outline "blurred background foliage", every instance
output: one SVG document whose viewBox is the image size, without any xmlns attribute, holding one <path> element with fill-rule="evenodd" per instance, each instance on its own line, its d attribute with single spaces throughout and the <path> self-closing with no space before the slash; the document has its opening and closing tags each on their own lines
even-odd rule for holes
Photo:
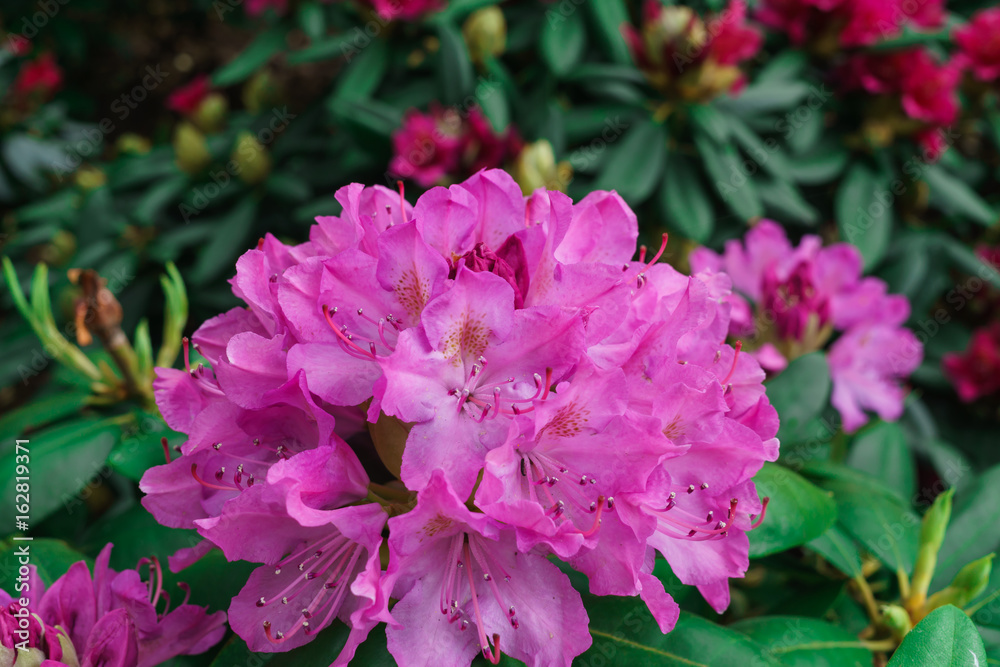
<svg viewBox="0 0 1000 667">
<path fill-rule="evenodd" d="M 694 47 L 686 78 L 663 78 L 630 47 L 628 24 L 643 38 L 643 6 L 624 0 L 454 0 L 405 20 L 388 20 L 365 3 L 241 0 L 7 0 L 0 11 L 0 243 L 9 288 L 0 292 L 0 468 L 11 464 L 13 437 L 31 437 L 38 490 L 32 510 L 37 562 L 51 581 L 82 554 L 91 559 L 108 540 L 116 543 L 113 566 L 128 567 L 153 550 L 162 558 L 196 542 L 195 535 L 159 526 L 139 505 L 138 479 L 184 438 L 165 427 L 149 394 L 153 365 L 174 365 L 183 335 L 237 302 L 228 284 L 237 257 L 268 232 L 286 241 L 304 241 L 314 216 L 339 213 L 335 190 L 349 182 L 404 184 L 410 202 L 429 185 L 457 181 L 483 165 L 509 168 L 527 193 L 542 185 L 580 197 L 595 189 L 615 189 L 636 209 L 645 241 L 671 233 L 666 259 L 684 270 L 688 251 L 700 243 L 718 249 L 764 216 L 780 221 L 794 238 L 808 232 L 858 245 L 867 270 L 912 301 L 911 326 L 925 344 L 925 362 L 913 376 L 905 416 L 896 424 L 874 422 L 855 435 L 844 435 L 829 404 L 830 376 L 821 355 L 802 356 L 768 386 L 782 420 L 782 460 L 757 478 L 761 493 L 795 500 L 774 504 L 765 525 L 751 536 L 752 567 L 746 579 L 735 582 L 732 608 L 720 619 L 666 571 L 662 575 L 686 612 L 673 635 L 636 638 L 636 643 L 708 664 L 746 665 L 741 651 L 771 646 L 767 664 L 871 664 L 872 652 L 855 639 L 871 627 L 865 590 L 888 602 L 900 596 L 898 571 L 914 571 L 922 514 L 944 488 L 955 488 L 955 506 L 930 590 L 942 590 L 964 565 L 1000 547 L 1000 460 L 997 388 L 961 398 L 941 365 L 945 356 L 968 349 L 974 333 L 997 321 L 1000 184 L 1000 87 L 965 78 L 953 88 L 960 106 L 956 121 L 930 139 L 903 118 L 893 97 L 845 87 L 837 72 L 851 57 L 921 51 L 943 61 L 955 53 L 954 30 L 989 2 L 949 1 L 939 29 L 895 26 L 872 45 L 832 48 L 815 35 L 798 45 L 779 30 L 764 30 L 762 48 L 742 57 L 734 73 L 703 57 L 727 8 L 718 0 L 668 7 L 684 20 L 672 37 Z M 214 553 L 183 573 L 196 602 L 224 609 L 248 570 Z M 992 658 L 1000 659 L 1000 581 L 987 570 L 988 580 L 965 605 L 983 603 L 971 614 Z M 586 600 L 593 626 L 613 636 L 636 603 Z M 204 656 L 178 659 L 177 664 L 234 664 L 247 649 L 235 639 Z M 982 367 L 1000 374 L 1000 334 L 972 346 Z M 324 664 L 321 642 L 343 642 L 339 628 L 300 652 L 298 664 Z M 592 656 L 611 653 L 633 650 L 598 639 Z M 846 643 L 842 649 L 802 652 L 815 640 Z M 13 483 L 3 482 L 1 518 L 12 505 Z M 370 665 L 386 659 L 384 649 L 365 645 Z M 446 160 L 439 145 L 454 140 L 460 148 Z M 101 344 L 124 332 L 125 346 Z"/>
</svg>

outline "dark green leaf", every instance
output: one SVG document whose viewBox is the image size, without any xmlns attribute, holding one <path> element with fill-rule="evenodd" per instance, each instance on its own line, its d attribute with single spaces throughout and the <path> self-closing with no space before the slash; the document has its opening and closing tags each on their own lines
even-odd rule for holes
<svg viewBox="0 0 1000 667">
<path fill-rule="evenodd" d="M 440 60 L 438 74 L 442 95 L 442 99 L 445 103 L 454 104 L 461 102 L 473 89 L 475 82 L 475 77 L 467 46 L 461 33 L 451 22 L 441 21 L 438 25 L 438 35 L 441 41 Z"/>
<path fill-rule="evenodd" d="M 850 153 L 841 147 L 825 143 L 821 143 L 820 147 L 806 155 L 793 158 L 791 162 L 792 176 L 797 182 L 809 185 L 824 184 L 833 180 L 842 172 L 850 157 Z"/>
<path fill-rule="evenodd" d="M 74 508 L 83 502 L 76 494 L 103 468 L 107 456 L 118 436 L 119 428 L 111 421 L 80 420 L 32 434 L 27 445 L 32 486 L 30 496 L 30 514 L 32 522 L 37 523 L 61 507 Z M 3 453 L 0 457 L 0 469 L 8 471 L 3 478 L 0 495 L 3 507 L 0 511 L 3 527 L 12 526 L 15 501 L 15 443 L 12 439 L 3 443 Z"/>
<path fill-rule="evenodd" d="M 830 95 L 825 89 L 812 88 L 804 82 L 774 79 L 749 85 L 735 97 L 721 98 L 717 103 L 730 111 L 745 117 L 778 111 L 789 111 L 808 96 L 812 96 L 807 103 L 815 99 L 817 105 L 822 105 Z"/>
<path fill-rule="evenodd" d="M 768 397 L 778 413 L 781 423 L 778 438 L 782 439 L 783 433 L 797 429 L 811 419 L 817 417 L 827 404 L 831 386 L 829 368 L 825 356 L 820 352 L 814 352 L 800 357 L 792 361 L 784 371 L 766 383 Z"/>
<path fill-rule="evenodd" d="M 676 230 L 686 237 L 700 243 L 708 242 L 714 227 L 714 214 L 711 201 L 698 174 L 698 166 L 689 158 L 677 153 L 671 153 L 668 157 L 662 185 L 660 189 L 660 201 L 664 217 L 669 227 Z"/>
<path fill-rule="evenodd" d="M 345 57 L 350 61 L 357 57 L 364 45 L 364 40 L 371 39 L 363 33 L 352 31 L 347 33 L 330 36 L 316 41 L 309 46 L 299 51 L 293 52 L 288 55 L 288 62 L 292 64 L 299 64 Z"/>
<path fill-rule="evenodd" d="M 857 246 L 863 257 L 866 270 L 874 266 L 879 262 L 886 251 L 893 224 L 892 207 L 894 196 L 872 170 L 860 162 L 856 162 L 849 170 L 837 192 L 835 202 L 835 209 L 839 232 L 842 239 Z"/>
<path fill-rule="evenodd" d="M 666 138 L 663 126 L 647 120 L 636 123 L 626 131 L 619 144 L 612 149 L 610 157 L 606 161 L 594 187 L 599 190 L 617 190 L 625 200 L 634 205 L 644 201 L 659 182 L 666 158 Z"/>
<path fill-rule="evenodd" d="M 995 210 L 988 204 L 966 183 L 946 171 L 939 165 L 926 165 L 922 174 L 922 178 L 930 188 L 931 201 L 939 205 L 949 213 L 959 214 L 982 225 L 991 226 L 998 221 L 998 216 Z"/>
<path fill-rule="evenodd" d="M 268 62 L 285 44 L 285 34 L 283 25 L 277 25 L 262 33 L 242 52 L 233 60 L 214 73 L 212 83 L 220 88 L 242 82 Z"/>
<path fill-rule="evenodd" d="M 879 422 L 867 428 L 854 439 L 847 462 L 850 466 L 882 479 L 883 485 L 892 489 L 905 499 L 913 499 L 916 489 L 916 470 L 914 461 L 903 430 L 897 423 Z"/>
<path fill-rule="evenodd" d="M 801 74 L 809 64 L 808 58 L 803 51 L 787 49 L 772 57 L 762 69 L 754 76 L 754 83 L 758 85 L 764 83 L 773 83 L 790 81 L 794 82 L 801 78 Z"/>
<path fill-rule="evenodd" d="M 607 54 L 613 62 L 621 64 L 631 64 L 631 58 L 627 45 L 621 31 L 621 27 L 629 21 L 628 12 L 623 0 L 593 0 L 582 5 L 591 13 L 592 24 L 598 38 Z"/>
<path fill-rule="evenodd" d="M 971 620 L 963 612 L 953 605 L 946 605 L 933 611 L 908 633 L 890 661 L 888 667 L 969 667 L 976 664 L 985 667 L 987 662 L 983 641 Z"/>
<path fill-rule="evenodd" d="M 724 144 L 729 138 L 731 130 L 735 124 L 730 122 L 730 118 L 711 105 L 698 104 L 690 107 L 689 111 L 691 119 L 695 126 L 718 144 Z"/>
<path fill-rule="evenodd" d="M 768 209 L 777 212 L 776 218 L 790 220 L 811 225 L 819 222 L 820 213 L 804 199 L 802 195 L 795 186 L 786 181 L 778 180 L 758 179 L 756 184 L 761 199 Z"/>
<path fill-rule="evenodd" d="M 829 528 L 823 535 L 809 542 L 807 546 L 822 556 L 829 562 L 846 575 L 854 577 L 862 575 L 862 565 L 861 556 L 852 538 L 839 527 L 835 525 Z"/>
<path fill-rule="evenodd" d="M 341 101 L 356 101 L 368 98 L 377 90 L 387 70 L 389 57 L 389 49 L 387 43 L 383 40 L 375 40 L 365 48 L 346 66 L 330 99 L 330 104 Z"/>
<path fill-rule="evenodd" d="M 566 15 L 555 9 L 546 12 L 546 19 L 542 29 L 540 51 L 551 71 L 557 76 L 563 76 L 572 70 L 582 57 L 586 44 L 586 29 L 582 16 L 577 10 Z"/>
<path fill-rule="evenodd" d="M 751 557 L 759 557 L 786 550 L 806 543 L 824 533 L 836 521 L 836 507 L 829 494 L 790 470 L 774 463 L 765 463 L 754 479 L 758 495 L 771 498 L 765 518 L 760 526 L 749 533 Z"/>
<path fill-rule="evenodd" d="M 694 138 L 700 156 L 717 192 L 733 213 L 744 223 L 763 216 L 763 208 L 753 180 L 747 175 L 757 169 L 750 170 L 731 144 L 720 146 L 703 133 L 696 132 Z"/>
<path fill-rule="evenodd" d="M 27 545 L 29 548 L 30 562 L 48 588 L 76 562 L 83 560 L 88 561 L 88 567 L 92 567 L 92 563 L 82 554 L 76 551 L 62 540 L 43 538 L 36 538 L 29 542 L 21 541 L 9 541 L 0 542 L 0 561 L 9 565 L 0 569 L 0 589 L 13 595 L 16 591 L 17 566 L 18 557 L 14 554 L 18 548 Z"/>
<path fill-rule="evenodd" d="M 202 285 L 225 272 L 232 273 L 236 258 L 245 250 L 249 233 L 252 227 L 257 205 L 253 198 L 245 197 L 224 217 L 218 220 L 214 225 L 214 232 L 208 244 L 202 248 L 196 265 L 186 276 L 191 285 Z"/>
<path fill-rule="evenodd" d="M 1000 550 L 1000 533 L 992 528 L 1000 524 L 1000 466 L 994 466 L 976 477 L 972 485 L 956 494 L 950 522 L 939 554 L 933 583 L 935 587 L 946 586 L 964 565 L 991 552 Z"/>
<path fill-rule="evenodd" d="M 755 641 L 765 646 L 782 664 L 798 667 L 871 667 L 873 657 L 870 651 L 854 636 L 838 627 L 817 619 L 787 616 L 769 616 L 742 620 L 732 624 L 731 628 L 745 634 Z"/>
</svg>

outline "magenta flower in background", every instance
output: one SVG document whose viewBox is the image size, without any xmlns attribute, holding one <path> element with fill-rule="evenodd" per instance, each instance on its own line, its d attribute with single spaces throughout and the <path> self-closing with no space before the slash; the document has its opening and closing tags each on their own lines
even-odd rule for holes
<svg viewBox="0 0 1000 667">
<path fill-rule="evenodd" d="M 445 0 L 371 0 L 371 4 L 383 19 L 393 19 L 413 21 L 441 10 L 446 6 Z"/>
<path fill-rule="evenodd" d="M 208 75 L 199 75 L 186 84 L 172 91 L 167 99 L 167 107 L 172 110 L 183 115 L 190 115 L 195 113 L 205 98 L 211 91 L 211 84 Z"/>
<path fill-rule="evenodd" d="M 966 350 L 962 354 L 952 353 L 945 355 L 943 362 L 943 368 L 951 380 L 960 398 L 967 403 L 1000 391 L 1000 323 L 994 323 L 988 326 L 982 327 L 974 332 Z"/>
<path fill-rule="evenodd" d="M 934 29 L 944 24 L 943 0 L 927 0 L 920 2 L 907 2 L 903 0 L 765 0 L 758 9 L 754 17 L 768 27 L 785 32 L 795 45 L 809 44 L 824 52 L 831 50 L 832 46 L 841 48 L 869 45 L 898 36 L 904 27 Z"/>
<path fill-rule="evenodd" d="M 21 664 L 26 657 L 13 646 L 27 641 L 27 664 L 132 667 L 154 667 L 176 656 L 202 653 L 219 642 L 226 632 L 224 611 L 209 615 L 205 608 L 183 603 L 170 610 L 169 596 L 163 590 L 162 572 L 157 560 L 149 561 L 150 580 L 144 583 L 138 570 L 113 571 L 108 566 L 112 545 L 108 544 L 97 557 L 92 576 L 85 562 L 77 562 L 47 590 L 32 565 L 26 588 L 17 599 L 0 590 L 0 665 Z M 18 621 L 27 614 L 27 631 Z M 163 611 L 157 610 L 163 600 Z"/>
<path fill-rule="evenodd" d="M 993 81 L 1000 78 L 1000 7 L 993 7 L 974 13 L 970 22 L 954 30 L 953 35 L 954 41 L 974 76 L 981 81 Z"/>
<path fill-rule="evenodd" d="M 56 62 L 54 54 L 50 52 L 45 52 L 32 61 L 23 63 L 11 87 L 12 94 L 18 98 L 36 97 L 44 101 L 50 99 L 63 85 L 63 71 Z"/>
<path fill-rule="evenodd" d="M 728 579 L 743 576 L 748 566 L 748 532 L 764 509 L 750 480 L 765 461 L 777 458 L 777 417 L 763 392 L 764 373 L 754 359 L 722 342 L 730 326 L 729 279 L 719 274 L 684 275 L 657 261 L 665 250 L 636 259 L 637 217 L 616 193 L 594 192 L 576 204 L 560 192 L 538 190 L 526 199 L 513 179 L 503 171 L 480 171 L 460 184 L 429 189 L 413 206 L 387 188 L 350 185 L 338 191 L 341 215 L 317 218 L 307 243 L 288 247 L 268 236 L 238 261 L 232 290 L 248 304 L 205 322 L 193 342 L 213 368 L 161 369 L 154 389 L 168 425 L 189 435 L 180 456 L 143 477 L 144 503 L 163 524 L 198 528 L 206 543 L 176 555 L 171 564 L 181 568 L 212 548 L 231 558 L 262 563 L 230 606 L 231 627 L 256 651 L 283 651 L 301 645 L 339 618 L 353 630 L 336 664 L 345 664 L 375 625 L 386 623 L 390 650 L 400 664 L 468 665 L 478 652 L 495 664 L 503 652 L 536 666 L 567 665 L 591 644 L 581 599 L 547 556 L 555 555 L 587 575 L 592 594 L 642 596 L 664 633 L 672 628 L 680 611 L 652 572 L 657 551 L 720 612 L 729 604 Z M 389 562 L 385 572 L 379 556 L 387 527 Z"/>
<path fill-rule="evenodd" d="M 832 402 L 841 414 L 845 430 L 854 431 L 868 421 L 865 410 L 873 410 L 885 420 L 895 420 L 901 415 L 904 393 L 898 382 L 919 366 L 923 350 L 913 333 L 901 326 L 909 316 L 909 303 L 904 296 L 887 294 L 886 284 L 875 277 L 862 278 L 862 258 L 854 246 L 842 242 L 824 248 L 817 236 L 805 236 L 797 247 L 792 247 L 781 226 L 765 219 L 748 232 L 743 241 L 729 241 L 722 256 L 702 247 L 691 254 L 692 269 L 727 273 L 732 277 L 734 293 L 728 297 L 733 313 L 728 332 L 734 337 L 748 339 L 746 348 L 768 371 L 779 372 L 794 358 L 823 348 L 836 332 L 842 332 L 830 348 L 828 358 L 833 386 Z"/>
<path fill-rule="evenodd" d="M 273 9 L 278 16 L 282 16 L 287 12 L 288 4 L 288 0 L 246 0 L 246 5 L 245 9 L 248 15 L 253 16 L 257 16 L 263 13 L 269 9 Z"/>
<path fill-rule="evenodd" d="M 398 177 L 412 179 L 422 186 L 427 187 L 449 179 L 463 178 L 485 168 L 499 167 L 521 150 L 521 141 L 515 129 L 510 127 L 504 133 L 497 133 L 479 109 L 472 107 L 464 116 L 456 109 L 433 104 L 427 115 L 414 109 L 407 112 L 403 124 L 393 135 L 394 155 L 390 164 L 390 172 Z"/>
</svg>

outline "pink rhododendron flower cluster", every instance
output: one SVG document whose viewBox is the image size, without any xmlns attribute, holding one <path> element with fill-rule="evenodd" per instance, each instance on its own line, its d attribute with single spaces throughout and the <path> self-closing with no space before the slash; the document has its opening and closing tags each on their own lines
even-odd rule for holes
<svg viewBox="0 0 1000 667">
<path fill-rule="evenodd" d="M 204 608 L 183 603 L 170 610 L 169 596 L 163 589 L 162 571 L 156 560 L 148 562 L 151 580 L 145 583 L 137 570 L 113 571 L 108 566 L 111 549 L 110 543 L 98 554 L 92 575 L 84 561 L 77 562 L 47 589 L 31 565 L 23 589 L 14 597 L 0 590 L 0 665 L 30 665 L 80 667 L 154 667 L 176 656 L 202 653 L 219 642 L 226 632 L 224 611 L 209 615 Z M 156 609 L 162 603 L 163 611 Z"/>
<path fill-rule="evenodd" d="M 1000 7 L 994 7 L 974 13 L 970 22 L 954 30 L 954 41 L 972 73 L 977 79 L 987 82 L 996 81 L 1000 76 Z"/>
<path fill-rule="evenodd" d="M 885 95 L 898 99 L 902 112 L 918 125 L 913 130 L 914 138 L 931 153 L 941 155 L 941 129 L 949 126 L 957 120 L 960 110 L 957 88 L 961 80 L 962 68 L 961 58 L 941 63 L 926 49 L 914 48 L 882 54 L 878 53 L 852 55 L 841 69 L 842 84 L 846 90 L 863 90 L 874 95 Z"/>
<path fill-rule="evenodd" d="M 765 219 L 746 234 L 744 241 L 729 241 L 722 256 L 704 247 L 693 251 L 690 260 L 694 271 L 724 272 L 732 278 L 734 292 L 726 297 L 732 308 L 729 331 L 732 336 L 746 340 L 753 356 L 769 371 L 780 372 L 796 357 L 822 348 L 836 331 L 840 333 L 827 352 L 833 386 L 832 403 L 840 413 L 845 430 L 854 431 L 869 420 L 864 410 L 872 410 L 885 420 L 895 420 L 902 414 L 904 393 L 897 380 L 907 377 L 921 362 L 923 348 L 912 332 L 901 326 L 909 316 L 909 303 L 904 296 L 887 294 L 885 282 L 873 277 L 862 278 L 862 259 L 856 247 L 845 242 L 823 247 L 818 236 L 805 236 L 797 247 L 792 247 L 781 225 Z"/>
<path fill-rule="evenodd" d="M 413 21 L 437 12 L 443 9 L 447 3 L 443 0 L 370 0 L 373 7 L 382 18 Z"/>
<path fill-rule="evenodd" d="M 207 542 L 178 554 L 171 566 L 179 568 L 215 546 L 228 557 L 262 563 L 230 606 L 230 624 L 254 651 L 283 651 L 307 642 L 337 618 L 350 626 L 350 637 L 334 664 L 346 664 L 373 627 L 385 622 L 389 649 L 400 665 L 468 665 L 479 652 L 495 664 L 504 652 L 532 666 L 567 665 L 590 645 L 588 618 L 579 595 L 549 557 L 554 555 L 588 576 L 593 594 L 642 596 L 663 632 L 672 629 L 680 610 L 651 571 L 658 551 L 684 583 L 695 585 L 719 612 L 729 604 L 728 579 L 743 576 L 748 566 L 748 532 L 764 511 L 751 479 L 764 462 L 778 457 L 777 417 L 764 392 L 760 365 L 724 342 L 730 327 L 729 278 L 719 273 L 684 276 L 642 248 L 636 261 L 637 218 L 615 192 L 594 192 L 576 204 L 562 193 L 540 189 L 527 198 L 503 171 L 481 171 L 458 185 L 430 189 L 412 206 L 387 188 L 349 185 L 338 192 L 342 214 L 318 218 L 307 243 L 289 247 L 269 236 L 238 260 L 232 289 L 247 304 L 205 322 L 193 340 L 212 368 L 159 369 L 156 398 L 168 425 L 189 435 L 176 460 L 148 471 L 142 482 L 145 506 L 165 525 L 196 528 Z"/>
<path fill-rule="evenodd" d="M 757 55 L 762 42 L 761 32 L 746 22 L 746 5 L 740 0 L 734 0 L 723 12 L 703 20 L 688 7 L 664 5 L 657 0 L 647 0 L 643 7 L 643 20 L 640 31 L 627 23 L 622 29 L 634 60 L 652 85 L 668 96 L 678 95 L 685 99 L 704 101 L 724 92 L 740 90 L 745 78 L 737 65 Z"/>
<path fill-rule="evenodd" d="M 898 36 L 905 25 L 915 28 L 939 28 L 944 22 L 943 0 L 764 0 L 756 14 L 757 19 L 766 26 L 785 32 L 796 45 L 808 44 L 816 48 L 847 47 L 868 45 Z"/>
<path fill-rule="evenodd" d="M 411 179 L 425 188 L 449 179 L 463 179 L 481 169 L 500 167 L 521 150 L 522 142 L 515 128 L 511 127 L 501 133 L 495 132 L 489 121 L 477 107 L 473 107 L 463 116 L 457 109 L 434 104 L 427 115 L 415 109 L 407 113 L 401 126 L 393 135 L 394 155 L 390 164 L 390 172 L 397 177 Z"/>
<path fill-rule="evenodd" d="M 943 367 L 953 384 L 960 398 L 967 403 L 1000 391 L 1000 321 L 978 329 L 974 332 L 967 348 L 962 354 L 947 354 L 943 360 Z"/>
<path fill-rule="evenodd" d="M 33 60 L 23 62 L 17 75 L 10 87 L 10 93 L 13 98 L 13 105 L 17 107 L 23 107 L 46 102 L 63 86 L 63 72 L 56 61 L 54 54 L 50 52 L 45 52 Z"/>
</svg>

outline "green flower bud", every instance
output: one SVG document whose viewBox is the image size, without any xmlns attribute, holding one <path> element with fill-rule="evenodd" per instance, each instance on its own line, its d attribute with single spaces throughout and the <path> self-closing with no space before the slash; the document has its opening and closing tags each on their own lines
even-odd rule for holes
<svg viewBox="0 0 1000 667">
<path fill-rule="evenodd" d="M 470 56 L 474 63 L 482 63 L 489 57 L 495 57 L 503 54 L 506 47 L 506 38 L 507 28 L 505 18 L 500 8 L 494 5 L 473 12 L 467 19 L 463 25 L 462 31 L 469 50 Z"/>
<path fill-rule="evenodd" d="M 214 92 L 207 95 L 202 101 L 192 116 L 194 123 L 203 131 L 207 133 L 213 133 L 219 131 L 225 124 L 228 113 L 228 101 L 223 95 L 217 92 Z"/>
<path fill-rule="evenodd" d="M 547 140 L 542 139 L 531 144 L 526 144 L 516 159 L 513 169 L 513 175 L 525 195 L 529 195 L 537 189 L 542 188 L 564 191 L 572 175 L 572 168 L 568 162 L 556 163 L 553 148 Z"/>
<path fill-rule="evenodd" d="M 938 496 L 931 507 L 924 516 L 920 536 L 919 550 L 912 577 L 910 597 L 907 601 L 907 609 L 912 613 L 923 606 L 931 579 L 935 570 L 938 552 L 943 541 L 950 517 L 954 489 L 949 489 Z"/>
<path fill-rule="evenodd" d="M 882 607 L 882 622 L 892 633 L 897 640 L 900 640 L 913 628 L 911 619 L 907 611 L 900 605 L 889 604 Z"/>
<path fill-rule="evenodd" d="M 252 113 L 258 113 L 263 109 L 278 105 L 282 97 L 282 92 L 277 82 L 266 69 L 255 74 L 244 86 L 242 92 L 242 100 L 246 109 Z"/>
<path fill-rule="evenodd" d="M 996 554 L 991 554 L 970 563 L 963 567 L 956 575 L 949 586 L 936 593 L 929 598 L 925 606 L 927 612 L 947 604 L 952 604 L 960 608 L 967 605 L 985 590 L 988 585 L 992 567 L 992 560 Z"/>
<path fill-rule="evenodd" d="M 174 134 L 173 143 L 176 163 L 181 170 L 189 174 L 195 174 L 207 167 L 211 160 L 211 156 L 208 150 L 205 139 L 201 132 L 188 122 L 180 122 L 177 127 Z"/>
<path fill-rule="evenodd" d="M 237 165 L 236 174 L 246 183 L 252 185 L 262 182 L 269 175 L 271 168 L 271 159 L 265 147 L 259 143 L 252 133 L 245 131 L 240 134 L 232 155 L 232 159 Z"/>
<path fill-rule="evenodd" d="M 135 133 L 128 132 L 123 134 L 117 139 L 116 146 L 120 154 L 141 155 L 148 153 L 151 149 L 151 142 L 146 138 Z"/>
</svg>

